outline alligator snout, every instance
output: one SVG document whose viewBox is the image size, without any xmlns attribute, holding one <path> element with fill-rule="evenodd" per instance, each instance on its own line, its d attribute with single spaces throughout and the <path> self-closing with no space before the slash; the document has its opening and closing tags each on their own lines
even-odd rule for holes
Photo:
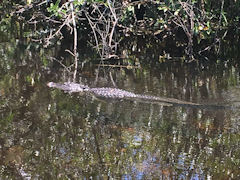
<svg viewBox="0 0 240 180">
<path fill-rule="evenodd" d="M 49 82 L 47 84 L 48 87 L 55 87 L 57 86 L 53 86 L 57 83 Z"/>
</svg>

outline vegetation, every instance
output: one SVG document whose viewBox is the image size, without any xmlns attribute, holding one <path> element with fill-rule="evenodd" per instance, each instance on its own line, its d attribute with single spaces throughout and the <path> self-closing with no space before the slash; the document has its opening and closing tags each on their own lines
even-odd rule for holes
<svg viewBox="0 0 240 180">
<path fill-rule="evenodd" d="M 67 50 L 75 57 L 75 69 L 77 69 L 79 54 L 79 44 L 84 44 L 88 43 L 99 55 L 103 59 L 127 57 L 127 54 L 119 51 L 123 38 L 137 36 L 152 37 L 153 41 L 149 44 L 154 43 L 161 44 L 162 51 L 161 56 L 166 58 L 183 57 L 183 60 L 187 62 L 196 61 L 200 59 L 209 59 L 210 55 L 218 55 L 222 52 L 221 43 L 238 32 L 240 13 L 240 2 L 227 0 L 216 1 L 204 0 L 199 1 L 193 0 L 168 0 L 164 1 L 154 0 L 131 0 L 120 1 L 116 0 L 80 0 L 66 1 L 62 0 L 42 1 L 21 1 L 21 5 L 14 1 L 9 2 L 4 0 L 0 8 L 4 8 L 9 4 L 14 5 L 16 11 L 5 14 L 1 14 L 2 20 L 2 24 L 10 14 L 15 14 L 21 22 L 26 22 L 36 28 L 31 37 L 37 38 L 39 42 L 44 42 L 44 46 L 47 47 L 54 43 L 58 39 L 65 38 L 72 39 L 72 48 Z"/>
</svg>

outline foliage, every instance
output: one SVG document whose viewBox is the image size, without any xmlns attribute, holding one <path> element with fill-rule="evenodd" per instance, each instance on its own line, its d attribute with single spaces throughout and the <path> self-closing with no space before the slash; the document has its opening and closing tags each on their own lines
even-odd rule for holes
<svg viewBox="0 0 240 180">
<path fill-rule="evenodd" d="M 102 59 L 119 58 L 118 44 L 122 39 L 124 35 L 130 36 L 133 35 L 152 36 L 163 42 L 171 41 L 171 48 L 184 52 L 180 54 L 187 61 L 202 59 L 209 59 L 209 54 L 214 54 L 218 55 L 222 52 L 221 44 L 226 38 L 229 32 L 229 27 L 233 31 L 237 31 L 239 25 L 240 13 L 240 2 L 227 0 L 218 1 L 200 0 L 202 1 L 190 0 L 171 0 L 161 1 L 157 0 L 151 1 L 144 1 L 90 0 L 77 0 L 71 1 L 53 0 L 45 3 L 33 1 L 26 7 L 20 11 L 18 9 L 17 14 L 24 17 L 30 23 L 39 23 L 41 31 L 35 34 L 42 34 L 42 28 L 41 24 L 46 27 L 45 31 L 45 47 L 50 46 L 55 40 L 53 39 L 64 37 L 69 39 L 69 35 L 74 34 L 74 46 L 75 50 L 71 50 L 75 57 L 78 58 L 76 41 L 81 44 L 83 34 L 89 33 L 87 41 L 91 44 Z M 171 57 L 175 57 L 175 53 L 170 52 Z M 35 16 L 26 16 L 27 13 Z M 162 57 L 169 55 L 161 54 Z M 39 14 L 34 14 L 37 10 Z"/>
</svg>

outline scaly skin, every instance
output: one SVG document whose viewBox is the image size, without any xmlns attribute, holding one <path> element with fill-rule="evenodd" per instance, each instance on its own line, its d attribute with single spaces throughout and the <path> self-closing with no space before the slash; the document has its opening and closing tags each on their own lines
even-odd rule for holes
<svg viewBox="0 0 240 180">
<path fill-rule="evenodd" d="M 70 82 L 60 83 L 49 82 L 47 85 L 49 87 L 55 88 L 63 90 L 67 92 L 89 92 L 96 96 L 101 97 L 119 99 L 125 99 L 142 100 L 146 100 L 152 102 L 160 102 L 174 105 L 185 106 L 202 108 L 206 109 L 208 108 L 219 109 L 223 109 L 228 107 L 220 105 L 215 105 L 201 104 L 190 102 L 180 100 L 172 98 L 167 98 L 154 96 L 137 94 L 125 90 L 114 88 L 92 88 L 88 87 L 88 86 Z"/>
</svg>

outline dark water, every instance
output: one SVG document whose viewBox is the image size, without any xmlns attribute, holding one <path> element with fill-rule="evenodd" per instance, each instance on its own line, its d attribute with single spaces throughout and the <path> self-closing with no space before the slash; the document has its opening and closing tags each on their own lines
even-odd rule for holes
<svg viewBox="0 0 240 180">
<path fill-rule="evenodd" d="M 237 65 L 225 63 L 204 66 L 183 65 L 176 63 L 149 65 L 143 63 L 141 68 L 127 68 L 99 67 L 95 64 L 86 62 L 80 69 L 77 81 L 93 87 L 116 87 L 136 93 L 175 98 L 191 102 L 229 105 L 231 109 L 201 109 L 188 107 L 170 106 L 127 100 L 98 99 L 78 93 L 68 94 L 56 89 L 51 89 L 46 86 L 46 82 L 53 81 L 58 82 L 69 81 L 70 74 L 54 61 L 49 61 L 50 57 L 57 57 L 62 48 L 48 49 L 42 49 L 26 40 L 12 40 L 8 38 L 0 43 L 0 179 L 193 179 L 240 179 L 240 113 L 238 104 L 240 100 L 239 69 Z"/>
</svg>

